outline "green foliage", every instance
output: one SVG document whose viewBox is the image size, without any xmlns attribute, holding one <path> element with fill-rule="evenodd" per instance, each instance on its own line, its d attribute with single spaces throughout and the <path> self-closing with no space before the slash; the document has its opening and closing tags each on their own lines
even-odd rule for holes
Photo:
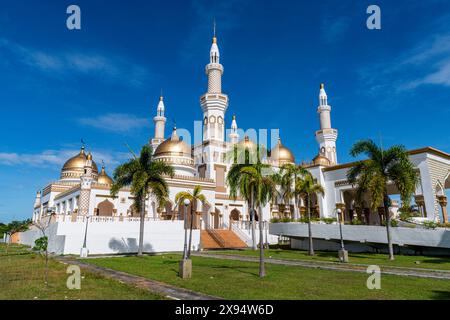
<svg viewBox="0 0 450 320">
<path fill-rule="evenodd" d="M 134 205 L 136 210 L 140 212 L 142 211 L 142 201 L 144 200 L 148 193 L 151 193 L 156 197 L 159 207 L 163 206 L 168 196 L 168 186 L 164 176 L 165 175 L 173 177 L 174 173 L 173 167 L 161 161 L 155 161 L 153 157 L 153 151 L 150 145 L 144 145 L 141 150 L 139 157 L 133 154 L 133 158 L 127 162 L 118 166 L 114 172 L 114 182 L 111 188 L 111 195 L 116 196 L 121 188 L 128 186 L 131 186 L 131 191 L 135 196 Z"/>
<path fill-rule="evenodd" d="M 320 220 L 327 224 L 331 224 L 337 221 L 337 219 L 335 218 L 323 218 Z"/>
<path fill-rule="evenodd" d="M 425 221 L 421 224 L 427 229 L 436 229 L 439 225 L 439 224 L 433 221 Z"/>
<path fill-rule="evenodd" d="M 357 186 L 356 198 L 358 202 L 361 202 L 364 194 L 368 192 L 372 200 L 371 205 L 372 209 L 375 210 L 389 200 L 387 193 L 387 182 L 392 181 L 400 192 L 400 196 L 404 207 L 409 207 L 412 195 L 419 181 L 419 176 L 413 165 L 409 159 L 409 155 L 403 146 L 397 145 L 385 150 L 379 147 L 371 140 L 364 140 L 356 143 L 352 148 L 350 154 L 355 157 L 361 154 L 369 156 L 367 160 L 358 162 L 356 165 L 349 169 L 347 176 L 349 182 Z"/>
<path fill-rule="evenodd" d="M 440 223 L 439 226 L 440 227 L 446 228 L 450 228 L 450 223 L 448 222 L 446 223 Z"/>
<path fill-rule="evenodd" d="M 31 223 L 31 219 L 26 219 L 28 220 L 18 221 L 13 221 L 8 224 L 3 226 L 2 231 L 2 232 L 7 234 L 7 235 L 11 236 L 19 232 L 22 232 L 27 231 Z"/>
<path fill-rule="evenodd" d="M 391 227 L 398 227 L 398 221 L 394 219 L 391 219 L 390 224 Z M 381 223 L 382 226 L 386 226 L 386 222 L 384 221 L 382 222 Z"/>
<path fill-rule="evenodd" d="M 351 220 L 351 225 L 363 225 L 363 223 L 360 219 L 356 218 Z"/>
<path fill-rule="evenodd" d="M 280 219 L 278 218 L 273 218 L 269 221 L 272 223 L 279 223 L 280 221 Z"/>
<path fill-rule="evenodd" d="M 32 250 L 42 252 L 46 252 L 48 247 L 48 237 L 44 236 L 45 237 L 41 237 L 35 240 L 35 244 Z"/>
</svg>

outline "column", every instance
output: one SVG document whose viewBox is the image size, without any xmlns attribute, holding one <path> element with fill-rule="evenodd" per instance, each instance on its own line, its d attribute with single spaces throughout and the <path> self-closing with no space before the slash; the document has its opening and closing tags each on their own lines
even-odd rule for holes
<svg viewBox="0 0 450 320">
<path fill-rule="evenodd" d="M 439 204 L 441 207 L 443 219 L 443 223 L 448 223 L 447 205 L 448 204 L 447 197 L 444 195 L 440 195 L 442 196 L 437 196 L 437 201 L 438 199 Z"/>
</svg>

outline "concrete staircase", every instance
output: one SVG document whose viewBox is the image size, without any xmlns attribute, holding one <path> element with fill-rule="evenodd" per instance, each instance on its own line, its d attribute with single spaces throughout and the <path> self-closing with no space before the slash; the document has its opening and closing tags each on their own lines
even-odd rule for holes
<svg viewBox="0 0 450 320">
<path fill-rule="evenodd" d="M 201 230 L 201 247 L 204 249 L 233 249 L 244 248 L 248 247 L 246 243 L 239 238 L 234 232 L 230 230 L 212 229 L 206 230 Z"/>
</svg>

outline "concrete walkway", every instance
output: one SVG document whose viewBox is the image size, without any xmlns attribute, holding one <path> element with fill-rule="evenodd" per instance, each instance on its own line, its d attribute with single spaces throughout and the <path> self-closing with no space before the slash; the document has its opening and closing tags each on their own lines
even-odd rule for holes
<svg viewBox="0 0 450 320">
<path fill-rule="evenodd" d="M 271 264 L 302 267 L 328 270 L 366 273 L 368 265 L 354 264 L 348 263 L 348 264 L 333 262 L 324 262 L 301 260 L 294 260 L 266 258 L 264 262 Z M 410 276 L 414 277 L 439 279 L 450 280 L 450 271 L 413 268 L 391 267 L 380 266 L 382 274 L 387 274 L 401 276 Z M 201 253 L 197 252 L 193 252 L 192 255 L 195 256 L 229 260 L 235 260 L 247 262 L 259 262 L 259 257 L 255 257 L 239 255 L 220 254 L 203 252 Z"/>
<path fill-rule="evenodd" d="M 170 299 L 179 300 L 222 300 L 222 298 L 203 294 L 186 289 L 173 286 L 157 281 L 115 270 L 86 263 L 73 258 L 63 257 L 56 257 L 57 260 L 65 264 L 71 264 L 80 266 L 83 269 L 87 271 L 99 274 L 107 278 L 113 279 L 148 291 Z"/>
</svg>

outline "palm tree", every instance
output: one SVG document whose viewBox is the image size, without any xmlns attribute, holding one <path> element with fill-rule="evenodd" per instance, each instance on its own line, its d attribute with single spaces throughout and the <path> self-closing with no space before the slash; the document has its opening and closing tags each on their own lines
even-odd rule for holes
<svg viewBox="0 0 450 320">
<path fill-rule="evenodd" d="M 158 207 L 163 207 L 169 193 L 169 189 L 164 176 L 167 175 L 173 178 L 174 172 L 173 167 L 161 161 L 156 161 L 153 157 L 153 152 L 152 147 L 148 145 L 144 145 L 141 150 L 139 157 L 132 152 L 133 158 L 127 162 L 118 166 L 113 173 L 114 181 L 111 188 L 111 195 L 116 196 L 121 188 L 127 186 L 131 186 L 131 192 L 134 196 L 134 206 L 136 210 L 140 212 L 140 228 L 139 239 L 138 256 L 142 256 L 143 250 L 144 222 L 145 214 L 145 200 L 149 194 L 153 194 L 157 200 Z"/>
<path fill-rule="evenodd" d="M 409 159 L 408 154 L 404 146 L 398 145 L 393 146 L 386 150 L 378 146 L 371 140 L 364 140 L 354 144 L 350 152 L 351 156 L 355 157 L 361 154 L 365 154 L 369 159 L 364 161 L 360 161 L 348 171 L 347 176 L 349 182 L 357 186 L 356 198 L 361 202 L 364 193 L 368 192 L 371 197 L 371 206 L 374 211 L 383 204 L 386 225 L 387 237 L 389 252 L 389 259 L 394 260 L 393 246 L 390 233 L 391 222 L 389 213 L 390 199 L 388 195 L 387 188 L 388 183 L 393 183 L 399 191 L 403 206 L 407 208 L 410 204 L 411 198 L 419 181 L 418 173 Z"/>
<path fill-rule="evenodd" d="M 308 225 L 309 245 L 309 255 L 314 255 L 313 242 L 312 238 L 311 215 L 311 199 L 312 195 L 317 195 L 319 194 L 324 195 L 325 192 L 323 187 L 316 181 L 310 173 L 308 173 L 301 177 L 297 177 L 295 185 L 295 193 L 299 195 L 303 195 L 307 208 Z"/>
<path fill-rule="evenodd" d="M 206 197 L 202 193 L 202 187 L 198 185 L 194 187 L 193 192 L 183 191 L 178 193 L 175 197 L 175 201 L 178 205 L 179 208 L 181 208 L 185 199 L 189 200 L 191 204 L 190 222 L 189 241 L 187 256 L 186 258 L 189 259 L 191 254 L 192 233 L 194 216 L 196 212 L 197 206 L 197 202 L 200 201 L 203 205 L 208 203 Z M 185 220 L 188 217 L 184 217 Z"/>
<path fill-rule="evenodd" d="M 255 196 L 255 206 L 258 208 L 259 232 L 260 260 L 259 276 L 264 278 L 265 274 L 264 247 L 263 232 L 263 228 L 262 209 L 274 196 L 276 192 L 276 182 L 273 175 L 272 168 L 270 165 L 263 164 L 259 161 L 258 163 L 241 168 L 240 172 L 244 179 L 252 182 L 253 191 Z"/>
<path fill-rule="evenodd" d="M 234 146 L 227 156 L 233 159 L 233 163 L 227 175 L 227 183 L 230 189 L 229 193 L 231 198 L 236 200 L 238 194 L 247 202 L 251 223 L 252 245 L 253 250 L 257 250 L 255 232 L 255 199 L 256 195 L 255 191 L 257 186 L 257 181 L 246 175 L 242 175 L 242 169 L 252 165 L 252 164 L 260 162 L 260 155 L 263 149 L 261 146 L 254 144 L 248 140 L 246 136 L 244 145 L 239 144 Z"/>
<path fill-rule="evenodd" d="M 265 271 L 263 228 L 262 209 L 270 200 L 274 198 L 276 192 L 276 178 L 271 166 L 261 162 L 261 156 L 265 151 L 264 146 L 255 145 L 251 145 L 246 137 L 246 143 L 244 151 L 235 149 L 233 151 L 234 162 L 227 176 L 227 182 L 230 187 L 230 197 L 236 199 L 238 192 L 242 197 L 248 201 L 250 213 L 252 214 L 252 227 L 253 249 L 256 250 L 255 231 L 255 212 L 254 207 L 258 208 L 259 233 L 260 255 L 260 260 L 259 277 L 265 277 Z M 241 161 L 237 161 L 239 157 Z"/>
<path fill-rule="evenodd" d="M 300 194 L 296 192 L 296 188 L 297 178 L 302 177 L 309 173 L 306 169 L 301 166 L 297 166 L 293 164 L 284 164 L 280 169 L 280 180 L 279 182 L 282 190 L 283 198 L 287 198 L 286 199 L 288 203 L 290 199 L 294 198 L 294 219 L 299 218 Z"/>
</svg>

